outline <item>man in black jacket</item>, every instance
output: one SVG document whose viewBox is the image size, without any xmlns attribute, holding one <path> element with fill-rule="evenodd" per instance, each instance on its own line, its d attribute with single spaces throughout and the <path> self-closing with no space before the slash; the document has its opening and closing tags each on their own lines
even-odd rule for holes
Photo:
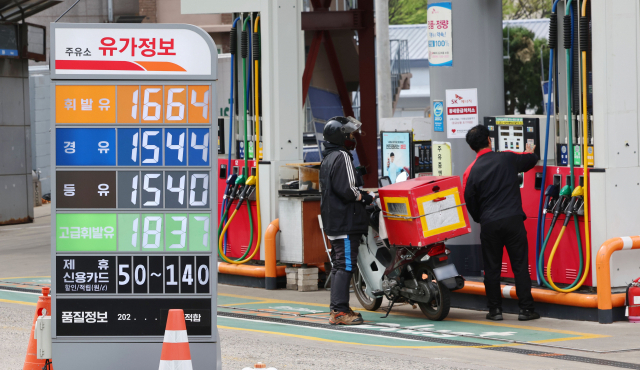
<svg viewBox="0 0 640 370">
<path fill-rule="evenodd" d="M 323 135 L 326 142 L 320 172 L 321 208 L 321 215 L 324 231 L 328 237 L 332 246 L 331 255 L 332 262 L 331 281 L 331 304 L 330 325 L 357 325 L 363 322 L 361 315 L 353 312 L 349 305 L 349 288 L 353 270 L 356 268 L 358 251 L 361 235 L 368 232 L 368 218 L 365 206 L 373 202 L 373 194 L 358 189 L 363 185 L 362 177 L 354 167 L 350 151 L 355 148 L 356 140 L 353 135 L 360 127 L 361 123 L 350 117 L 333 117 L 325 125 Z"/>
<path fill-rule="evenodd" d="M 500 284 L 503 250 L 506 246 L 516 282 L 516 293 L 519 299 L 520 312 L 518 319 L 522 321 L 536 319 L 541 316 L 534 311 L 534 304 L 531 292 L 531 282 L 528 270 L 528 246 L 524 220 L 526 216 L 522 208 L 518 174 L 532 169 L 538 161 L 538 156 L 534 153 L 535 145 L 527 144 L 525 152 L 521 154 L 510 152 L 492 152 L 489 129 L 482 125 L 478 125 L 467 132 L 466 141 L 477 154 L 476 159 L 467 169 L 463 177 L 464 195 L 467 209 L 474 221 L 481 224 L 481 242 L 484 266 L 484 283 L 488 302 L 489 312 L 486 317 L 490 320 L 502 320 L 502 295 Z"/>
</svg>

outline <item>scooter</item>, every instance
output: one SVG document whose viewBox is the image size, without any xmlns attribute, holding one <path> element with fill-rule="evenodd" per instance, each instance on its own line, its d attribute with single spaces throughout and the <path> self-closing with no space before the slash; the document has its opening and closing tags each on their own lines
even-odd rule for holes
<svg viewBox="0 0 640 370">
<path fill-rule="evenodd" d="M 412 305 L 417 304 L 428 319 L 438 321 L 445 319 L 450 311 L 450 292 L 464 287 L 464 278 L 458 274 L 457 270 L 449 258 L 450 252 L 442 242 L 424 247 L 413 247 L 390 245 L 387 236 L 383 212 L 382 213 L 378 199 L 372 205 L 367 207 L 369 218 L 368 235 L 362 236 L 357 261 L 357 269 L 353 272 L 352 283 L 357 299 L 364 308 L 371 311 L 379 309 L 385 296 L 389 302 L 386 314 L 383 318 L 388 316 L 395 302 L 407 302 Z"/>
</svg>

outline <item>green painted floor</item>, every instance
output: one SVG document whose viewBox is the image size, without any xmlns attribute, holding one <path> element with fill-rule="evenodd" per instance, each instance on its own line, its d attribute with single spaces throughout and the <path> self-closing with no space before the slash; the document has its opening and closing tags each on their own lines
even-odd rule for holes
<svg viewBox="0 0 640 370">
<path fill-rule="evenodd" d="M 594 335 L 560 330 L 538 329 L 516 325 L 466 320 L 447 320 L 436 322 L 424 318 L 419 310 L 411 315 L 393 313 L 384 320 L 380 312 L 359 311 L 366 322 L 357 328 L 364 329 L 371 333 L 350 333 L 332 330 L 331 325 L 323 328 L 300 326 L 296 322 L 309 322 L 327 325 L 329 314 L 326 305 L 261 298 L 254 298 L 234 295 L 218 294 L 219 312 L 242 314 L 243 318 L 218 317 L 218 327 L 248 331 L 257 331 L 316 340 L 388 347 L 411 348 L 456 347 L 451 345 L 384 336 L 387 333 L 398 333 L 419 337 L 440 338 L 473 343 L 479 346 L 496 345 L 505 345 L 505 343 L 492 340 L 490 338 L 497 338 L 540 343 L 563 340 L 584 339 L 599 337 Z M 276 323 L 257 320 L 260 316 L 287 320 L 291 323 Z M 488 339 L 462 337 L 459 335 L 472 335 Z M 429 332 L 422 332 L 411 329 L 425 329 Z M 294 316 L 290 314 L 301 314 L 305 316 Z M 255 320 L 246 316 L 256 316 Z"/>
<path fill-rule="evenodd" d="M 479 346 L 506 345 L 511 344 L 490 339 L 497 338 L 538 343 L 597 338 L 602 336 L 562 330 L 557 330 L 482 321 L 450 319 L 438 322 L 427 320 L 419 310 L 404 311 L 394 310 L 388 318 L 383 320 L 381 312 L 360 311 L 366 323 L 357 327 L 366 331 L 355 333 L 334 330 L 328 324 L 328 305 L 271 298 L 265 298 L 219 293 L 218 298 L 218 312 L 239 314 L 243 317 L 218 316 L 218 324 L 220 328 L 244 331 L 249 331 L 329 342 L 397 348 L 433 348 L 456 347 L 456 344 L 446 344 L 419 340 L 420 337 L 448 339 L 475 344 Z M 44 286 L 50 286 L 50 277 L 21 277 L 19 278 L 0 278 L 0 302 L 33 305 L 37 302 L 39 294 L 9 290 L 13 288 L 39 290 Z M 258 320 L 265 317 L 286 320 L 286 322 L 271 322 Z M 389 336 L 389 333 L 405 334 L 401 338 Z M 302 326 L 304 322 L 323 325 Z M 463 337 L 459 335 L 471 335 L 482 338 Z M 279 292 L 275 291 L 273 296 L 277 297 Z M 417 340 L 412 340 L 410 336 L 415 336 Z"/>
</svg>

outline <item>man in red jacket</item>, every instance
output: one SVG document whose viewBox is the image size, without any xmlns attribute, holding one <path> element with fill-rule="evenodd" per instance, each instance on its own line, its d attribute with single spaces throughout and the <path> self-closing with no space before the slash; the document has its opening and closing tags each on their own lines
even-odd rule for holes
<svg viewBox="0 0 640 370">
<path fill-rule="evenodd" d="M 481 242 L 484 266 L 484 282 L 489 310 L 486 318 L 490 320 L 502 320 L 502 293 L 500 287 L 500 277 L 502 264 L 503 250 L 506 247 L 514 274 L 520 310 L 518 320 L 523 321 L 536 319 L 541 316 L 534 311 L 534 304 L 531 292 L 531 282 L 528 270 L 528 244 L 524 220 L 526 216 L 522 208 L 518 174 L 532 169 L 538 161 L 538 156 L 534 153 L 535 145 L 527 144 L 525 152 L 521 154 L 510 152 L 492 152 L 489 129 L 482 125 L 478 125 L 467 132 L 466 141 L 477 154 L 476 159 L 467 169 L 463 177 L 464 195 L 467 209 L 473 220 L 481 225 Z"/>
</svg>

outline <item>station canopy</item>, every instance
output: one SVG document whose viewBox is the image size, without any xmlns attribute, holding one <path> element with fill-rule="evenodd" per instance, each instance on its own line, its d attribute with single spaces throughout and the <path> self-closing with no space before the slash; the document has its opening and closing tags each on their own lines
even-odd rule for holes
<svg viewBox="0 0 640 370">
<path fill-rule="evenodd" d="M 38 13 L 62 2 L 61 0 L 0 0 L 0 22 L 16 22 L 25 19 Z"/>
</svg>

